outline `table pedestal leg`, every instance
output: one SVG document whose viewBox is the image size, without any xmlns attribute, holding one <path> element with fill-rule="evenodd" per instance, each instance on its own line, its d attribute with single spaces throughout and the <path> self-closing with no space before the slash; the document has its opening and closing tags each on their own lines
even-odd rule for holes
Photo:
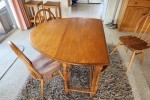
<svg viewBox="0 0 150 100">
<path fill-rule="evenodd" d="M 92 98 L 92 96 L 96 94 L 98 87 L 99 80 L 100 76 L 100 73 L 103 68 L 103 66 L 96 66 L 93 68 L 93 72 L 91 86 L 91 92 L 93 93 L 90 93 L 90 97 Z"/>
<path fill-rule="evenodd" d="M 69 91 L 68 86 L 68 75 L 67 66 L 64 62 L 63 64 L 64 70 L 64 76 L 65 86 L 65 90 L 67 96 Z"/>
</svg>

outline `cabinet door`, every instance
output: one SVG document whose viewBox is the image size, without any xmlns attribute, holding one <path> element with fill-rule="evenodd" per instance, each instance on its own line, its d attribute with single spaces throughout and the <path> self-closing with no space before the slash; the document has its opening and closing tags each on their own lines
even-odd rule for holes
<svg viewBox="0 0 150 100">
<path fill-rule="evenodd" d="M 127 7 L 124 18 L 123 19 L 120 30 L 124 31 L 133 32 L 134 31 L 137 24 L 140 18 L 146 14 L 148 14 L 149 10 L 149 8 L 139 7 Z"/>
</svg>

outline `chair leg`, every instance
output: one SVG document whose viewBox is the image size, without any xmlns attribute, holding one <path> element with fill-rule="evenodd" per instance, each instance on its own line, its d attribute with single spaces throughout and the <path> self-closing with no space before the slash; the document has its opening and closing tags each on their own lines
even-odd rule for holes
<svg viewBox="0 0 150 100">
<path fill-rule="evenodd" d="M 109 54 L 111 55 L 122 43 L 123 42 L 119 42 L 112 50 L 113 51 Z"/>
<path fill-rule="evenodd" d="M 130 59 L 130 61 L 128 65 L 127 71 L 128 71 L 132 63 L 135 56 L 136 52 L 134 51 Z"/>
<path fill-rule="evenodd" d="M 143 62 L 144 56 L 144 49 L 141 54 L 141 59 L 140 64 L 144 63 Z"/>
<path fill-rule="evenodd" d="M 58 70 L 58 72 L 63 79 L 64 81 L 64 76 L 60 70 Z"/>
<path fill-rule="evenodd" d="M 57 7 L 55 7 L 56 19 L 58 18 Z"/>
<path fill-rule="evenodd" d="M 58 17 L 62 18 L 61 11 L 61 6 L 59 1 L 59 14 L 60 16 Z"/>
<path fill-rule="evenodd" d="M 41 88 L 42 100 L 44 100 L 44 79 L 42 79 L 41 82 Z"/>
<path fill-rule="evenodd" d="M 125 49 L 127 53 L 129 49 L 129 48 L 125 46 Z"/>
</svg>

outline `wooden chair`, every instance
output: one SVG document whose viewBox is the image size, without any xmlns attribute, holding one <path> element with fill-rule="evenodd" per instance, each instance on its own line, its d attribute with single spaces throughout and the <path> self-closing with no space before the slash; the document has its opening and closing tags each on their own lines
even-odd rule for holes
<svg viewBox="0 0 150 100">
<path fill-rule="evenodd" d="M 150 34 L 148 34 L 148 32 L 150 29 L 150 14 L 146 14 L 148 15 L 144 15 L 139 21 L 136 26 L 136 28 L 133 34 L 133 35 L 126 36 L 122 36 L 118 39 L 120 39 L 120 41 L 114 48 L 110 54 L 112 54 L 119 46 L 124 45 L 126 47 L 126 51 L 128 51 L 129 48 L 132 52 L 133 50 L 133 53 L 130 59 L 130 61 L 128 65 L 127 71 L 128 71 L 132 63 L 135 56 L 135 55 L 140 54 L 141 54 L 141 59 L 140 63 L 142 64 L 144 56 L 144 52 L 146 48 L 147 50 L 150 46 Z"/>
<path fill-rule="evenodd" d="M 34 17 L 36 13 L 40 8 L 41 6 L 42 8 L 43 2 L 44 1 L 35 1 L 31 0 L 29 1 L 24 3 L 24 6 L 29 20 L 30 20 L 30 24 L 31 26 L 33 22 L 34 24 Z"/>
<path fill-rule="evenodd" d="M 25 64 L 30 73 L 30 76 L 34 79 L 40 80 L 41 82 L 41 86 L 42 100 L 44 100 L 44 83 L 60 74 L 64 80 L 64 78 L 63 75 L 60 70 L 60 69 L 62 65 L 60 62 L 56 61 L 53 60 L 49 58 L 42 55 L 40 55 L 35 59 L 31 62 L 20 50 L 15 44 L 10 41 L 9 42 L 8 41 L 9 45 L 15 53 Z M 56 73 L 57 71 L 59 73 Z M 55 72 L 55 75 L 52 74 L 54 74 Z"/>
<path fill-rule="evenodd" d="M 44 5 L 43 3 L 43 8 L 46 9 L 48 8 L 49 10 L 54 9 L 55 11 L 56 18 L 62 18 L 61 11 L 61 7 L 60 2 L 56 2 L 52 1 L 54 2 L 50 1 L 47 1 Z"/>
<path fill-rule="evenodd" d="M 38 24 L 46 22 L 53 19 L 57 19 L 56 18 L 52 12 L 50 10 L 46 9 L 43 9 L 39 10 L 36 14 L 34 18 L 34 23 L 36 27 Z"/>
</svg>

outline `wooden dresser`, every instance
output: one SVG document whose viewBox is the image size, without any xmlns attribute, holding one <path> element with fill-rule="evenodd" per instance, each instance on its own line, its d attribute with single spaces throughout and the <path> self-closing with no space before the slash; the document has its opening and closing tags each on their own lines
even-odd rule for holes
<svg viewBox="0 0 150 100">
<path fill-rule="evenodd" d="M 149 13 L 150 15 L 150 0 L 123 0 L 123 1 L 119 15 L 117 23 L 118 30 L 121 31 L 129 32 L 133 32 L 135 28 L 137 23 L 141 17 Z M 150 23 L 150 18 L 148 19 L 149 21 Z M 142 25 L 141 26 L 142 28 Z"/>
</svg>

